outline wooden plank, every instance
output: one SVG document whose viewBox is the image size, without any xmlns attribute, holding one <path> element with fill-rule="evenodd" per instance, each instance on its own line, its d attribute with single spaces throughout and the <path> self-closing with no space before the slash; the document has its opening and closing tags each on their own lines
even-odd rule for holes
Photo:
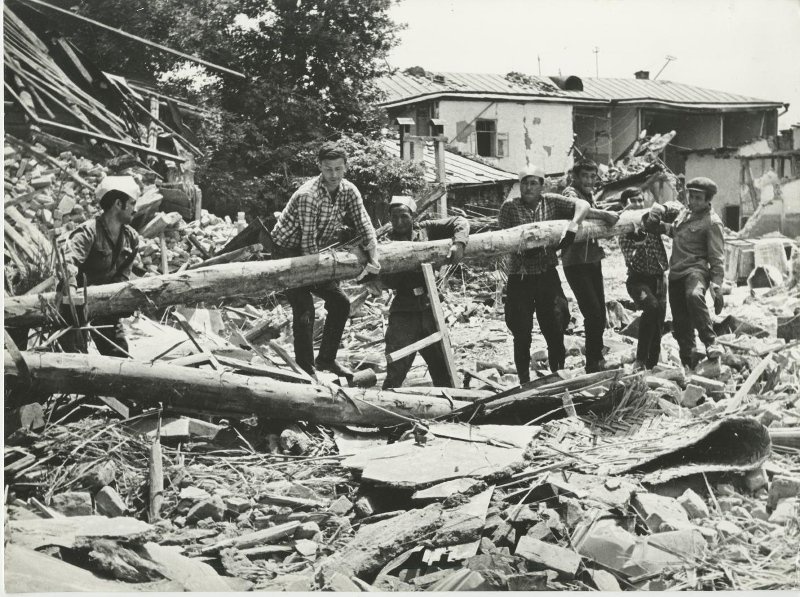
<svg viewBox="0 0 800 597">
<path fill-rule="evenodd" d="M 440 331 L 435 333 L 396 351 L 386 356 L 386 360 L 387 364 L 392 363 L 415 353 L 425 348 L 426 347 L 441 341 L 443 337 Z"/>
<path fill-rule="evenodd" d="M 458 375 L 448 333 L 446 322 L 440 302 L 435 278 L 433 268 L 429 262 L 422 264 L 422 270 L 426 285 L 437 331 L 442 334 L 441 342 L 448 373 L 452 387 L 458 387 Z"/>
<path fill-rule="evenodd" d="M 173 316 L 198 351 L 206 357 L 214 370 L 221 370 L 222 366 L 214 355 L 201 344 L 195 332 L 184 316 L 177 312 L 173 312 Z"/>
</svg>

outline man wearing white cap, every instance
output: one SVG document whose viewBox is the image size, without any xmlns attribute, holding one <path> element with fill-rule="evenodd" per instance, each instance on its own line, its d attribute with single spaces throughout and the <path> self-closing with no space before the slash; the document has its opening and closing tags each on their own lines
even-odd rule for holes
<svg viewBox="0 0 800 597">
<path fill-rule="evenodd" d="M 418 269 L 381 276 L 382 285 L 395 290 L 395 296 L 390 308 L 388 325 L 385 337 L 387 355 L 426 337 L 437 331 L 422 271 Z M 469 234 L 469 223 L 464 217 L 454 217 L 414 222 L 416 204 L 412 198 L 405 196 L 394 196 L 389 204 L 392 229 L 389 235 L 389 240 L 419 242 L 452 238 L 449 257 L 450 263 L 457 264 L 463 257 Z M 428 370 L 434 385 L 438 387 L 447 387 L 451 385 L 444 355 L 440 343 L 422 349 L 420 353 L 428 366 Z M 387 364 L 387 375 L 382 388 L 387 389 L 401 386 L 415 358 L 415 353 L 404 358 Z"/>
<path fill-rule="evenodd" d="M 564 343 L 564 332 L 569 320 L 568 308 L 556 267 L 558 263 L 556 250 L 565 248 L 571 245 L 584 218 L 589 217 L 600 217 L 591 210 L 588 202 L 551 193 L 543 193 L 545 173 L 540 166 L 528 166 L 519 173 L 521 196 L 506 200 L 501 207 L 498 219 L 499 226 L 504 229 L 535 222 L 562 219 L 571 219 L 557 247 L 526 250 L 509 256 L 507 263 L 508 282 L 505 309 L 505 319 L 514 341 L 514 359 L 521 385 L 530 381 L 530 353 L 534 312 L 546 342 L 550 369 L 554 372 L 564 367 L 566 354 Z"/>
<path fill-rule="evenodd" d="M 68 278 L 64 292 L 68 291 L 77 303 L 77 286 L 90 286 L 125 281 L 131 277 L 131 267 L 138 251 L 139 237 L 136 231 L 129 225 L 133 218 L 136 202 L 140 194 L 139 186 L 131 176 L 106 176 L 98 186 L 95 194 L 103 213 L 94 218 L 86 221 L 71 232 L 67 239 L 64 253 Z M 126 357 L 128 345 L 117 316 L 91 318 L 94 328 L 91 335 L 99 352 L 107 356 Z M 78 331 L 63 335 L 60 344 L 66 352 L 74 352 L 81 345 Z M 84 305 L 77 308 L 79 319 L 83 319 Z M 70 302 L 65 297 L 64 304 Z"/>
</svg>

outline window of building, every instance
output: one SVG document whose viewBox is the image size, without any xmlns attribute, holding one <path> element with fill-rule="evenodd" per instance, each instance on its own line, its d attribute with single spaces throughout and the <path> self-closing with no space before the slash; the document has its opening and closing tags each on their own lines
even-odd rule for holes
<svg viewBox="0 0 800 597">
<path fill-rule="evenodd" d="M 488 157 L 497 157 L 497 141 L 496 120 L 490 120 L 478 119 L 476 122 L 476 152 L 479 156 Z"/>
</svg>

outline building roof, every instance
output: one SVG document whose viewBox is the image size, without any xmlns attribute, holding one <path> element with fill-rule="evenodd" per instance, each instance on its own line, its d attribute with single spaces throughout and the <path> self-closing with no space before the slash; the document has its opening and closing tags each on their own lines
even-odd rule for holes
<svg viewBox="0 0 800 597">
<path fill-rule="evenodd" d="M 428 99 L 447 97 L 458 97 L 473 99 L 517 100 L 534 97 L 538 101 L 603 105 L 614 103 L 658 104 L 682 107 L 717 109 L 723 108 L 752 107 L 776 108 L 785 105 L 781 102 L 761 99 L 662 80 L 609 78 L 582 78 L 583 90 L 564 90 L 558 87 L 551 78 L 525 75 L 509 80 L 504 75 L 471 73 L 427 73 L 431 76 L 421 76 L 399 73 L 379 80 L 378 85 L 385 95 L 382 105 L 387 108 Z"/>
<path fill-rule="evenodd" d="M 449 151 L 445 151 L 445 166 L 447 186 L 467 186 L 513 182 L 517 181 L 517 175 L 482 163 Z M 425 167 L 425 182 L 430 183 L 436 183 L 436 164 L 432 142 L 426 144 L 423 159 L 423 163 Z M 393 156 L 400 158 L 400 145 L 398 140 L 385 139 L 383 142 L 386 149 Z"/>
</svg>

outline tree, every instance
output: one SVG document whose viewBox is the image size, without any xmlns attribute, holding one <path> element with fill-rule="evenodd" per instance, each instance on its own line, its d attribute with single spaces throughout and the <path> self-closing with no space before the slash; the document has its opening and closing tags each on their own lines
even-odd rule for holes
<svg viewBox="0 0 800 597">
<path fill-rule="evenodd" d="M 367 148 L 369 139 L 377 138 L 384 119 L 375 105 L 380 96 L 374 80 L 387 72 L 386 55 L 397 42 L 398 26 L 388 17 L 389 0 L 85 0 L 76 7 L 79 13 L 143 37 L 246 73 L 245 79 L 182 63 L 176 57 L 93 28 L 75 28 L 69 37 L 104 70 L 124 75 L 157 77 L 164 91 L 180 94 L 214 112 L 216 116 L 198 123 L 198 134 L 207 156 L 198 162 L 198 178 L 205 196 L 229 211 L 245 197 L 251 206 L 290 189 L 292 176 L 309 174 L 298 155 L 308 143 L 356 133 Z M 381 174 L 368 184 L 377 184 Z"/>
</svg>

